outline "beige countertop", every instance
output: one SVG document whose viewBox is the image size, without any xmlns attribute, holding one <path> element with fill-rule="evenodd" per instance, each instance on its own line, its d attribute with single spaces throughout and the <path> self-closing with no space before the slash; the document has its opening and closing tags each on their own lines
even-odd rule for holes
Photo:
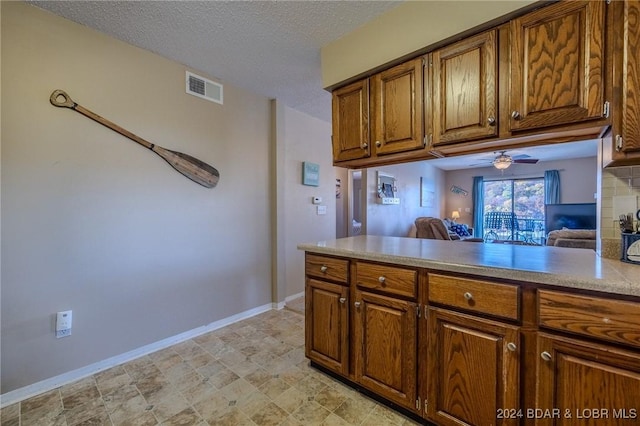
<svg viewBox="0 0 640 426">
<path fill-rule="evenodd" d="M 413 238 L 370 236 L 357 236 L 313 243 L 299 244 L 298 249 L 314 253 L 332 255 L 447 271 L 571 288 L 599 291 L 623 295 L 640 296 L 640 266 L 600 257 L 593 250 L 502 244 L 488 244 L 458 241 L 443 241 Z"/>
</svg>

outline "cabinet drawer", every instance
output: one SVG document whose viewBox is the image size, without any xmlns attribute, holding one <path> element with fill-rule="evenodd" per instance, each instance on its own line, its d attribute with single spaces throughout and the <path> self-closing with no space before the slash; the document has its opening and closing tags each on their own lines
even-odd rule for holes
<svg viewBox="0 0 640 426">
<path fill-rule="evenodd" d="M 539 325 L 543 327 L 617 343 L 640 347 L 640 304 L 636 303 L 544 290 L 538 290 Z"/>
<path fill-rule="evenodd" d="M 519 320 L 519 286 L 509 285 L 477 280 L 433 274 L 429 274 L 428 290 L 429 302 L 480 313 L 515 320 Z"/>
<path fill-rule="evenodd" d="M 416 298 L 417 294 L 417 271 L 403 268 L 360 262 L 356 266 L 356 270 L 357 284 L 360 288 L 376 290 L 384 293 L 412 298 Z"/>
<path fill-rule="evenodd" d="M 345 259 L 340 259 L 310 254 L 306 254 L 305 271 L 307 275 L 323 279 L 330 280 L 346 284 L 348 283 L 348 269 L 349 261 Z"/>
</svg>

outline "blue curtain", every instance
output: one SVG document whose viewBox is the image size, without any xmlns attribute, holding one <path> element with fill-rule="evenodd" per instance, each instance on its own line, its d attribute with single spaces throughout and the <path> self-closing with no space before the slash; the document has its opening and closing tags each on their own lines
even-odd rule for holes
<svg viewBox="0 0 640 426">
<path fill-rule="evenodd" d="M 473 221 L 474 237 L 483 238 L 483 228 L 484 206 L 483 176 L 477 176 L 473 178 L 472 201 L 474 210 L 473 217 Z"/>
<path fill-rule="evenodd" d="M 560 204 L 560 176 L 558 170 L 547 170 L 544 175 L 545 187 L 545 204 Z"/>
</svg>

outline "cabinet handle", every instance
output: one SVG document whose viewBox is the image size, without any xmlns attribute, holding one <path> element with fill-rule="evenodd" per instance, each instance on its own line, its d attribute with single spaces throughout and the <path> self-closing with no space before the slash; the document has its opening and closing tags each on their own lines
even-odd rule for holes
<svg viewBox="0 0 640 426">
<path fill-rule="evenodd" d="M 343 304 L 346 302 L 346 298 L 345 297 L 341 297 L 340 299 L 339 297 L 339 301 L 342 305 Z"/>
<path fill-rule="evenodd" d="M 513 119 L 517 120 L 521 119 L 519 118 L 521 117 L 519 112 L 514 110 L 513 112 L 512 110 L 511 116 Z"/>
<path fill-rule="evenodd" d="M 362 144 L 362 149 L 367 149 L 368 147 L 368 142 L 367 144 L 366 142 Z"/>
<path fill-rule="evenodd" d="M 494 117 L 490 116 L 487 121 L 490 126 L 494 126 L 496 123 L 496 119 Z"/>
<path fill-rule="evenodd" d="M 385 284 L 386 278 L 384 276 L 380 276 L 378 279 L 379 282 L 383 284 L 384 282 Z"/>
<path fill-rule="evenodd" d="M 551 361 L 552 359 L 552 358 L 551 354 L 545 351 L 541 353 L 541 358 L 546 361 Z"/>
<path fill-rule="evenodd" d="M 322 267 L 321 265 L 320 271 L 323 273 L 325 273 L 328 269 L 329 268 L 325 265 L 323 265 Z"/>
<path fill-rule="evenodd" d="M 357 309 L 358 307 L 359 309 L 361 302 L 357 301 L 355 303 L 354 301 L 354 305 Z"/>
<path fill-rule="evenodd" d="M 507 345 L 507 349 L 512 352 L 515 352 L 517 348 L 516 344 L 512 342 L 509 342 Z"/>
<path fill-rule="evenodd" d="M 472 299 L 473 299 L 473 295 L 469 292 L 465 292 L 464 295 L 463 295 L 466 300 L 469 301 Z"/>
<path fill-rule="evenodd" d="M 377 141 L 375 142 L 376 146 L 377 147 L 381 147 L 382 145 L 383 144 L 379 141 Z"/>
</svg>

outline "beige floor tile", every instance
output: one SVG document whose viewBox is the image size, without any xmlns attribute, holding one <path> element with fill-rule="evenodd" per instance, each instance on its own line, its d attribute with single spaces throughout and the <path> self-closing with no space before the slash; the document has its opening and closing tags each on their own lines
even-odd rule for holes
<svg viewBox="0 0 640 426">
<path fill-rule="evenodd" d="M 19 426 L 20 407 L 20 403 L 16 403 L 0 409 L 0 426 Z"/>
<path fill-rule="evenodd" d="M 306 425 L 321 425 L 325 420 L 331 413 L 331 412 L 319 404 L 315 401 L 307 401 L 298 408 L 292 415 L 295 418 L 302 423 Z"/>
<path fill-rule="evenodd" d="M 188 407 L 166 420 L 161 423 L 163 425 L 179 426 L 196 425 L 201 422 L 201 419 L 197 412 L 191 407 Z"/>
<path fill-rule="evenodd" d="M 418 423 L 374 402 L 351 388 L 312 368 L 304 355 L 304 316 L 289 309 L 271 311 L 180 343 L 2 409 L 2 426 L 149 425 L 283 426 L 334 425 L 404 426 Z"/>
<path fill-rule="evenodd" d="M 270 403 L 257 413 L 252 416 L 251 419 L 254 423 L 264 426 L 277 426 L 281 424 L 289 415 L 287 412 L 275 404 L 274 403 Z"/>
</svg>

